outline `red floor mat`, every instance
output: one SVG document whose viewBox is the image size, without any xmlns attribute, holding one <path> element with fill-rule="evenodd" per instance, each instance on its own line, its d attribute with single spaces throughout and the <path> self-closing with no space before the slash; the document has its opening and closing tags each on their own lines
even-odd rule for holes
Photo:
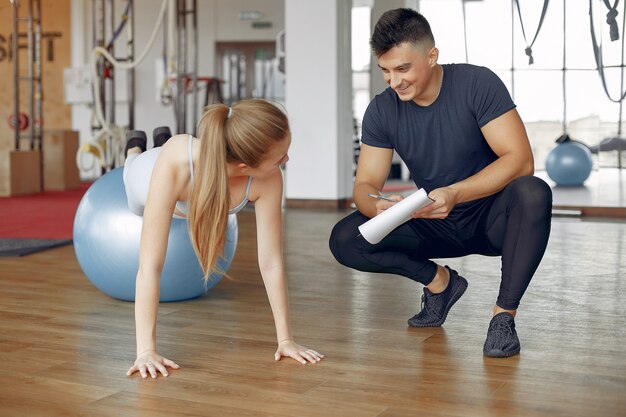
<svg viewBox="0 0 626 417">
<path fill-rule="evenodd" d="M 72 239 L 72 231 L 74 218 L 79 202 L 91 183 L 82 183 L 79 188 L 66 191 L 50 191 L 32 195 L 9 197 L 0 197 L 0 238 L 62 239 Z"/>
</svg>

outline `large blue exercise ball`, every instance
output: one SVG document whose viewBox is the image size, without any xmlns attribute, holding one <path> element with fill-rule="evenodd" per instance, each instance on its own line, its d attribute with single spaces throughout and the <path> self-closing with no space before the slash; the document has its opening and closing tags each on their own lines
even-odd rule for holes
<svg viewBox="0 0 626 417">
<path fill-rule="evenodd" d="M 565 186 L 581 186 L 591 173 L 593 164 L 591 151 L 584 145 L 573 141 L 566 141 L 559 144 L 549 152 L 546 162 L 546 168 L 548 176 L 558 185 Z"/>
<path fill-rule="evenodd" d="M 92 184 L 81 200 L 76 213 L 73 229 L 73 240 L 76 257 L 81 268 L 89 280 L 102 292 L 114 298 L 127 301 L 134 301 L 136 276 L 138 268 L 140 237 L 143 218 L 132 213 L 128 208 L 122 174 L 124 168 L 117 168 L 104 175 Z M 202 270 L 191 244 L 186 220 L 173 218 L 169 235 L 166 256 L 161 278 L 160 291 L 160 301 L 164 302 L 185 300 L 199 297 L 215 285 L 223 277 L 216 273 L 211 275 L 209 281 L 205 284 Z M 227 236 L 223 257 L 219 259 L 218 264 L 222 271 L 227 271 L 234 256 L 237 243 L 238 227 L 236 216 L 231 214 L 228 221 Z"/>
</svg>

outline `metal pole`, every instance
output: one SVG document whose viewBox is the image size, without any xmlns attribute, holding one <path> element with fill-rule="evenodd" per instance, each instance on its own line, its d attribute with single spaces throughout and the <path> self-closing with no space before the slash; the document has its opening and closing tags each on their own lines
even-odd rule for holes
<svg viewBox="0 0 626 417">
<path fill-rule="evenodd" d="M 178 43 L 177 82 L 178 120 L 178 133 L 182 133 L 186 132 L 186 118 L 187 104 L 186 93 L 187 61 L 187 42 L 186 19 L 186 0 L 178 0 L 178 28 L 177 32 L 178 36 Z"/>
<path fill-rule="evenodd" d="M 177 28 L 176 26 L 177 42 L 176 69 L 176 121 L 177 133 L 184 133 L 183 121 L 181 120 L 182 108 L 182 101 L 181 92 L 183 89 L 183 79 L 182 71 L 183 61 L 181 57 L 183 56 L 182 48 L 182 34 L 181 32 L 183 23 L 182 20 L 181 5 L 184 0 L 177 0 Z"/>
<path fill-rule="evenodd" d="M 33 81 L 35 83 L 35 92 L 36 112 L 32 122 L 36 127 L 35 137 L 38 142 L 38 149 L 42 151 L 43 133 L 43 108 L 42 71 L 41 36 L 41 0 L 35 0 L 34 14 L 35 30 L 34 34 L 35 42 L 34 48 L 35 60 L 34 68 L 35 70 L 35 78 Z M 42 169 L 41 172 L 43 176 L 43 158 L 41 158 Z M 42 178 L 42 185 L 43 183 L 43 177 Z"/>
<path fill-rule="evenodd" d="M 193 120 L 192 132 L 195 137 L 196 133 L 198 119 L 198 95 L 197 80 L 199 67 L 198 50 L 198 42 L 197 19 L 197 0 L 192 0 L 193 4 L 192 16 L 193 38 L 192 52 L 193 54 L 193 101 L 192 122 Z M 207 87 L 208 90 L 208 84 Z"/>
<path fill-rule="evenodd" d="M 128 104 L 129 130 L 133 130 L 135 123 L 135 74 L 134 67 L 127 71 L 128 79 Z M 128 27 L 127 58 L 127 62 L 134 62 L 134 2 L 131 2 L 128 19 Z"/>
<path fill-rule="evenodd" d="M 108 71 L 109 76 L 106 80 L 108 89 L 108 105 L 109 109 L 108 114 L 108 121 L 111 125 L 115 123 L 115 73 L 115 67 L 107 61 L 105 61 L 105 67 Z M 111 38 L 115 32 L 114 9 L 114 0 L 108 0 L 109 6 L 109 12 L 108 16 L 110 25 Z M 115 47 L 113 41 L 107 51 L 115 58 Z M 106 38 L 106 30 L 102 30 L 105 34 L 104 40 Z"/>
<path fill-rule="evenodd" d="M 34 78 L 30 80 L 31 85 L 34 85 L 34 99 L 36 104 L 35 111 L 31 125 L 33 128 L 34 135 L 30 141 L 37 141 L 37 147 L 40 152 L 39 158 L 40 174 L 40 186 L 42 190 L 45 187 L 44 178 L 43 143 L 43 112 L 42 73 L 41 38 L 41 4 L 40 0 L 35 0 L 34 3 L 32 20 L 35 24 L 34 29 L 34 73 Z"/>
<path fill-rule="evenodd" d="M 13 25 L 12 48 L 12 53 L 14 76 L 14 124 L 15 128 L 14 132 L 15 150 L 20 150 L 19 112 L 19 100 L 20 96 L 19 85 L 19 81 L 20 77 L 19 70 L 18 35 L 18 22 L 19 16 L 18 10 L 19 4 L 19 0 L 15 0 L 13 3 Z"/>
<path fill-rule="evenodd" d="M 28 86 L 29 114 L 31 121 L 29 124 L 29 131 L 30 149 L 35 150 L 34 141 L 34 137 L 35 133 L 34 128 L 35 120 L 33 120 L 35 114 L 34 91 L 33 79 L 34 75 L 34 62 L 35 58 L 34 43 L 34 34 L 32 13 L 33 9 L 33 0 L 29 0 L 27 25 L 28 47 L 28 76 L 29 82 Z"/>
<path fill-rule="evenodd" d="M 94 20 L 95 30 L 95 45 L 103 47 L 105 46 L 104 35 L 104 0 L 95 0 L 97 4 L 96 19 Z M 98 86 L 100 93 L 100 105 L 106 121 L 107 118 L 105 103 L 105 84 L 104 71 L 105 63 L 103 57 L 100 57 L 97 65 L 98 71 L 97 71 L 99 78 Z"/>
<path fill-rule="evenodd" d="M 245 59 L 245 56 L 243 55 L 238 51 L 236 54 L 236 93 L 237 95 L 236 100 L 238 101 L 242 99 L 241 89 L 242 87 L 242 73 L 241 69 L 242 65 L 242 57 Z M 244 62 L 244 68 L 245 66 L 245 61 Z"/>
<path fill-rule="evenodd" d="M 231 53 L 230 58 L 231 62 L 231 66 L 230 70 L 231 74 L 231 104 L 236 101 L 240 100 L 240 81 L 239 68 L 240 66 L 238 53 L 236 51 Z"/>
<path fill-rule="evenodd" d="M 96 34 L 97 30 L 97 0 L 92 0 L 92 5 L 91 9 L 92 15 L 92 45 L 94 48 L 97 44 L 97 38 Z"/>
</svg>

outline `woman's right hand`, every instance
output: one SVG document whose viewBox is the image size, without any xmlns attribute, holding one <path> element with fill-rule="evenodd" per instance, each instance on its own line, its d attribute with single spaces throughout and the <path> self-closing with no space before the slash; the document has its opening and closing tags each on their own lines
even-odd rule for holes
<svg viewBox="0 0 626 417">
<path fill-rule="evenodd" d="M 127 376 L 129 376 L 136 372 L 139 372 L 143 378 L 147 378 L 149 373 L 152 378 L 156 378 L 159 372 L 166 378 L 169 374 L 166 367 L 170 367 L 176 369 L 180 369 L 179 365 L 172 361 L 159 355 L 156 351 L 147 351 L 138 355 L 132 367 L 127 372 Z"/>
</svg>

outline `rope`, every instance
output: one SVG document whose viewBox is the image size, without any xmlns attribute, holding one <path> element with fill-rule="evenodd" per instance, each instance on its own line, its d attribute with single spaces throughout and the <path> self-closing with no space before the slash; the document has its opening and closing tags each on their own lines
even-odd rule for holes
<svg viewBox="0 0 626 417">
<path fill-rule="evenodd" d="M 600 76 L 603 88 L 609 100 L 615 103 L 621 103 L 626 96 L 626 92 L 622 91 L 621 95 L 619 99 L 613 99 L 608 90 L 606 79 L 604 72 L 604 67 L 602 55 L 602 45 L 598 43 L 595 33 L 595 28 L 594 21 L 592 0 L 589 0 L 589 5 L 590 27 L 593 50 L 598 72 Z M 621 75 L 623 78 L 624 70 L 624 50 L 622 47 L 622 56 Z M 626 24 L 626 20 L 623 20 L 622 28 L 622 32 L 624 32 L 624 25 Z"/>
<path fill-rule="evenodd" d="M 515 0 L 518 12 L 522 33 L 526 46 L 525 52 L 529 59 L 529 65 L 532 65 L 534 63 L 534 59 L 532 55 L 532 48 L 537 38 L 542 26 L 546 13 L 549 0 L 544 0 L 541 16 L 539 21 L 538 26 L 532 41 L 530 44 L 528 43 L 523 22 L 519 0 Z"/>
<path fill-rule="evenodd" d="M 129 69 L 133 68 L 141 63 L 145 58 L 152 47 L 166 11 L 169 0 L 163 0 L 161 6 L 157 20 L 147 44 L 145 48 L 138 58 L 133 62 L 121 62 L 117 60 L 111 55 L 107 49 L 99 46 L 93 49 L 91 56 L 91 75 L 94 97 L 94 108 L 93 115 L 101 127 L 94 135 L 93 145 L 100 148 L 104 154 L 104 162 L 107 167 L 121 165 L 123 157 L 123 151 L 125 143 L 125 128 L 116 125 L 108 123 L 105 119 L 101 103 L 100 90 L 98 86 L 98 78 L 97 63 L 99 56 L 103 56 L 107 60 L 116 68 Z M 108 135 L 111 139 L 111 147 L 110 152 L 105 152 L 99 142 Z M 77 155 L 77 163 L 80 168 L 86 168 L 83 162 L 80 154 L 86 152 L 88 148 L 79 148 Z M 115 39 L 119 33 L 113 36 Z"/>
<path fill-rule="evenodd" d="M 615 0 L 615 1 L 612 7 L 608 0 L 603 0 L 604 3 L 609 10 L 607 14 L 606 22 L 609 24 L 610 30 L 610 35 L 611 41 L 619 40 L 619 30 L 616 18 L 618 14 L 616 8 L 619 4 L 619 0 Z"/>
<path fill-rule="evenodd" d="M 131 69 L 140 64 L 145 59 L 155 40 L 163 19 L 163 17 L 167 8 L 167 0 L 163 0 L 158 17 L 152 33 L 144 50 L 134 62 L 123 62 L 117 61 L 104 47 L 96 47 L 92 52 L 92 80 L 94 84 L 95 107 L 97 120 L 104 128 L 109 124 L 104 120 L 104 116 L 100 105 L 100 92 L 97 86 L 98 75 L 97 72 L 97 61 L 100 54 L 111 63 L 112 63 L 115 68 Z"/>
</svg>

